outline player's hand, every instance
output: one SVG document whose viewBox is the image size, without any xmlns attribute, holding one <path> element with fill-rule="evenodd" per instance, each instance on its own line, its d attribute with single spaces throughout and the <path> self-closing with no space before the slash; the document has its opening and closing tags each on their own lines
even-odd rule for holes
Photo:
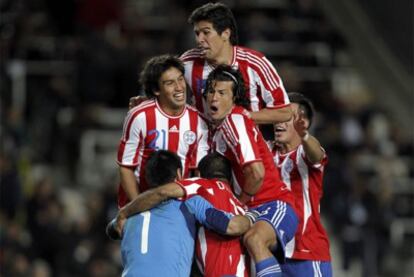
<svg viewBox="0 0 414 277">
<path fill-rule="evenodd" d="M 147 98 L 146 96 L 134 96 L 136 97 L 131 97 L 129 100 L 129 110 L 135 107 L 144 101 L 148 99 Z"/>
<path fill-rule="evenodd" d="M 254 210 L 249 210 L 243 215 L 248 218 L 250 222 L 250 226 L 254 225 L 254 224 L 257 220 L 257 219 L 260 215 L 260 213 L 258 211 Z"/>
<path fill-rule="evenodd" d="M 304 112 L 303 110 L 299 110 L 298 112 L 293 114 L 293 124 L 296 131 L 299 135 L 301 137 L 302 137 L 306 136 L 307 132 L 306 123 L 304 117 Z"/>
<path fill-rule="evenodd" d="M 125 224 L 126 220 L 127 219 L 118 215 L 117 217 L 111 220 L 108 224 L 106 228 L 106 233 L 109 238 L 113 240 L 118 240 L 122 239 L 123 228 Z"/>
</svg>

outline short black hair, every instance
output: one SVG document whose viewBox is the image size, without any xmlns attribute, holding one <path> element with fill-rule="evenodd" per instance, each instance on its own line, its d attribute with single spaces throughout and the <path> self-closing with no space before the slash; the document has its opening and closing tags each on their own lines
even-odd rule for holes
<svg viewBox="0 0 414 277">
<path fill-rule="evenodd" d="M 297 92 L 291 92 L 287 94 L 291 103 L 295 103 L 299 105 L 299 109 L 304 112 L 304 117 L 308 119 L 309 121 L 309 128 L 312 124 L 312 123 L 315 112 L 314 106 L 310 99 L 309 99 L 302 94 Z"/>
<path fill-rule="evenodd" d="M 230 42 L 233 46 L 238 44 L 238 33 L 236 21 L 234 16 L 230 8 L 224 4 L 219 2 L 217 3 L 208 3 L 195 9 L 188 18 L 188 22 L 193 25 L 198 22 L 203 21 L 207 21 L 212 23 L 214 29 L 220 34 L 228 28 L 229 28 L 231 32 L 230 38 Z"/>
<path fill-rule="evenodd" d="M 168 54 L 164 55 L 156 56 L 146 62 L 143 69 L 140 74 L 140 82 L 143 87 L 145 94 L 148 98 L 156 98 L 154 92 L 160 90 L 159 83 L 162 74 L 166 71 L 171 68 L 177 68 L 183 75 L 185 71 L 184 66 L 181 60 L 176 56 Z"/>
<path fill-rule="evenodd" d="M 182 169 L 181 159 L 178 156 L 178 155 L 172 152 L 165 150 L 159 150 L 151 154 L 145 166 L 145 177 L 150 187 L 156 187 L 170 182 L 174 182 L 177 177 L 177 169 L 183 170 Z"/>
<path fill-rule="evenodd" d="M 216 152 L 214 152 L 207 155 L 200 160 L 198 167 L 200 174 L 201 178 L 211 179 L 213 178 L 224 179 L 230 182 L 232 178 L 231 164 L 229 160 L 222 155 Z"/>
<path fill-rule="evenodd" d="M 221 64 L 216 67 L 208 76 L 206 83 L 206 87 L 204 92 L 205 96 L 206 94 L 214 91 L 214 85 L 216 81 L 232 81 L 233 83 L 232 90 L 233 88 L 233 99 L 235 104 L 239 106 L 243 106 L 244 108 L 249 109 L 250 101 L 246 94 L 246 89 L 244 81 L 241 73 L 238 69 L 234 69 L 234 68 L 228 65 Z"/>
</svg>

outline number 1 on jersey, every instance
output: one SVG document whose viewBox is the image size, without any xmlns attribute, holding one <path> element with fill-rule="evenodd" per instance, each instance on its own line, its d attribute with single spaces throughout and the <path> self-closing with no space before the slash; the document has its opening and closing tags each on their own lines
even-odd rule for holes
<svg viewBox="0 0 414 277">
<path fill-rule="evenodd" d="M 146 254 L 148 251 L 148 237 L 149 231 L 150 215 L 151 217 L 150 211 L 145 211 L 140 214 L 143 218 L 142 230 L 141 237 L 141 252 L 142 254 Z"/>
</svg>

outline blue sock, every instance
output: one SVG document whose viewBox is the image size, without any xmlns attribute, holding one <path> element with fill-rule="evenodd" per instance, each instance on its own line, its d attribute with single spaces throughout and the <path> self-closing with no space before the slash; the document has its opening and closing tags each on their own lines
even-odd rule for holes
<svg viewBox="0 0 414 277">
<path fill-rule="evenodd" d="M 270 257 L 266 259 L 259 262 L 255 264 L 256 272 L 256 277 L 281 277 L 282 275 L 281 269 L 279 264 L 275 257 Z"/>
</svg>

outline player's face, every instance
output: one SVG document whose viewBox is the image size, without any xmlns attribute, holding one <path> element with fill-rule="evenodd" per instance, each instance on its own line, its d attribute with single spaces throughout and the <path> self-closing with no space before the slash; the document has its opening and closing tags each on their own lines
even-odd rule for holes
<svg viewBox="0 0 414 277">
<path fill-rule="evenodd" d="M 205 59 L 213 61 L 220 60 L 220 55 L 223 55 L 224 50 L 229 44 L 229 30 L 225 30 L 219 35 L 213 27 L 212 23 L 207 21 L 200 21 L 194 24 L 194 31 L 197 44 L 198 47 L 201 51 L 202 55 Z"/>
<path fill-rule="evenodd" d="M 294 127 L 293 120 L 293 116 L 289 121 L 281 123 L 274 124 L 274 128 L 275 142 L 279 144 L 290 144 L 295 138 L 298 135 Z M 291 103 L 292 112 L 295 114 L 298 112 L 299 105 L 295 103 Z"/>
<path fill-rule="evenodd" d="M 208 110 L 210 118 L 215 122 L 219 122 L 223 120 L 231 111 L 234 105 L 233 96 L 233 81 L 217 81 L 213 83 L 213 87 L 212 91 L 208 92 L 206 96 L 207 100 Z"/>
<path fill-rule="evenodd" d="M 160 90 L 154 93 L 158 97 L 158 101 L 162 109 L 169 114 L 174 115 L 181 113 L 186 103 L 186 83 L 183 75 L 181 71 L 174 67 L 171 67 L 162 74 L 159 80 L 159 86 Z"/>
</svg>

